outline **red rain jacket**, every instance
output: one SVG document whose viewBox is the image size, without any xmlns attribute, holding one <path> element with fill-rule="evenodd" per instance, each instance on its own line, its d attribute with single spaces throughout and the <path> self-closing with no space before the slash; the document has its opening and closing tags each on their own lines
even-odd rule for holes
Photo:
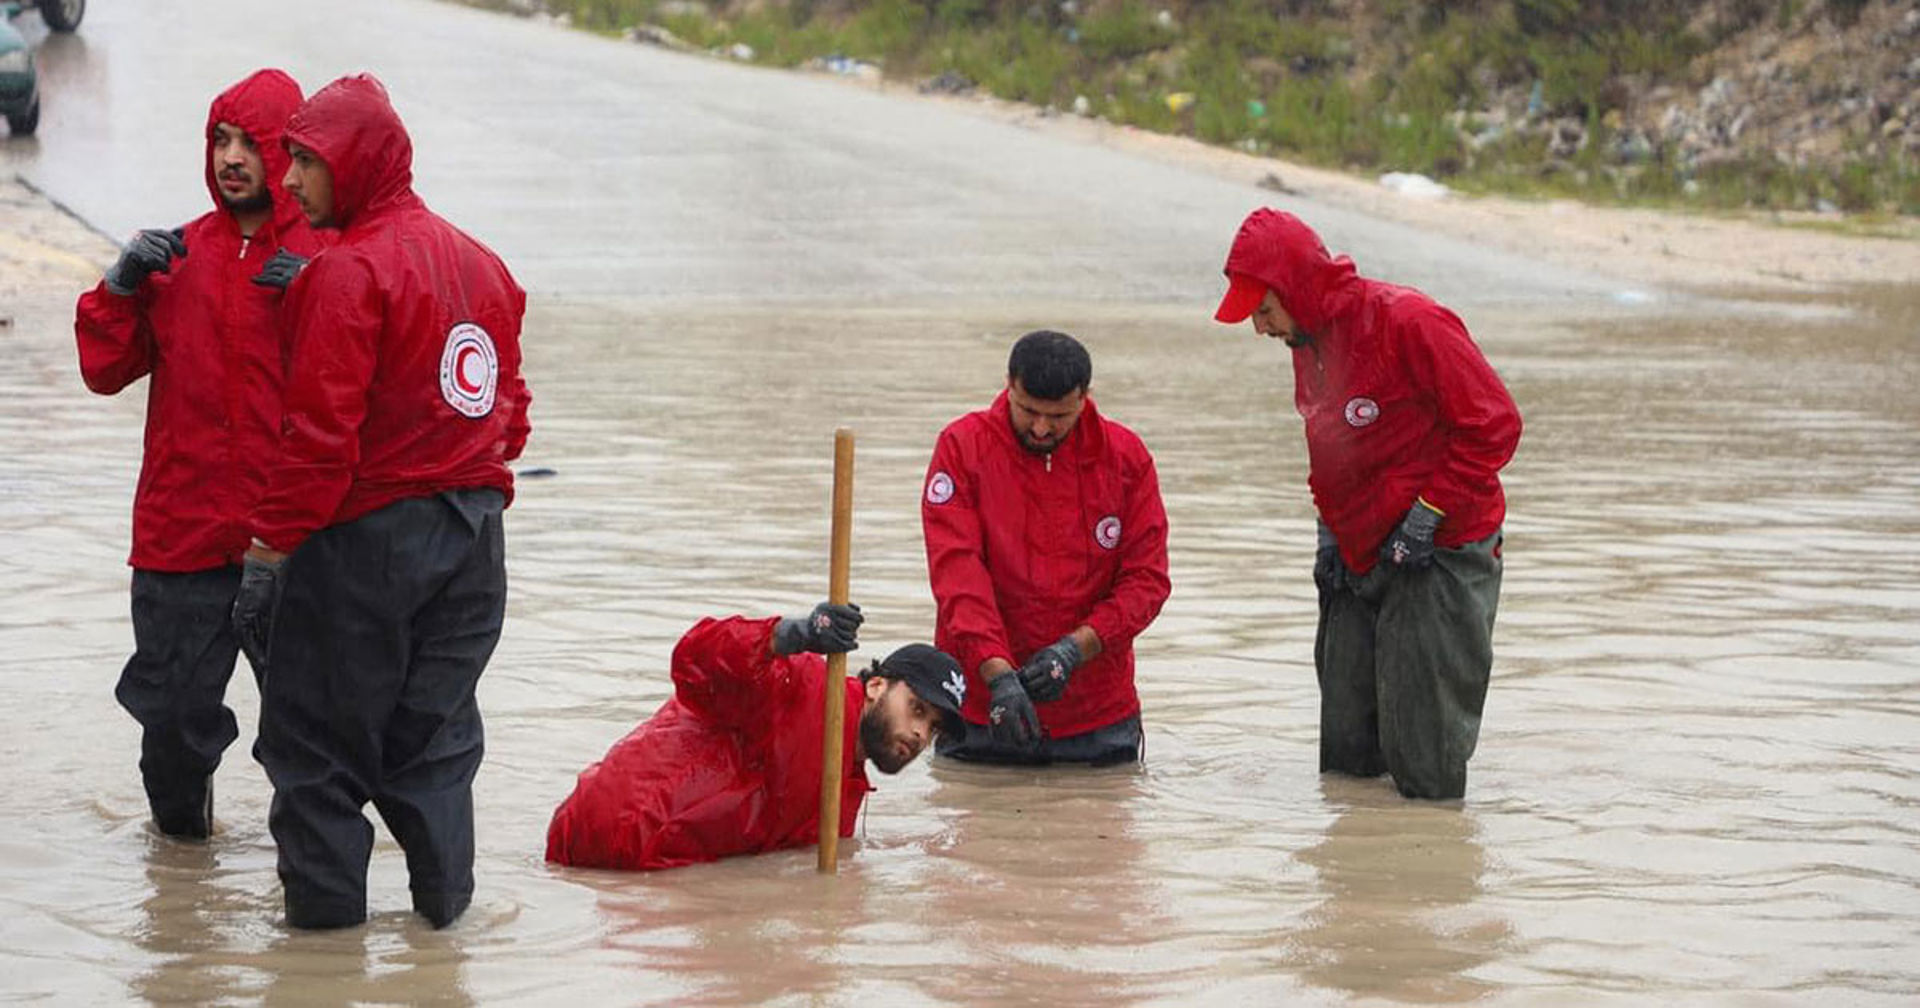
<svg viewBox="0 0 1920 1008">
<path fill-rule="evenodd" d="M 777 619 L 703 619 L 680 640 L 671 658 L 675 695 L 579 776 L 575 790 L 555 811 L 548 834 L 547 861 L 578 867 L 625 869 L 670 868 L 735 855 L 814 845 L 818 840 L 823 718 L 820 696 L 827 663 L 815 654 L 772 655 L 769 642 Z M 859 680 L 847 682 L 840 836 L 851 836 L 862 799 L 871 788 L 855 745 L 864 698 Z"/>
<path fill-rule="evenodd" d="M 1384 542 L 1420 496 L 1445 514 L 1434 540 L 1441 547 L 1455 547 L 1493 535 L 1505 520 L 1505 497 L 1497 474 L 1515 452 L 1523 425 L 1514 401 L 1457 316 L 1417 290 L 1360 277 L 1349 257 L 1332 258 L 1316 234 L 1293 215 L 1262 208 L 1246 218 L 1230 250 L 1225 272 L 1251 276 L 1278 293 L 1283 308 L 1315 341 L 1293 351 L 1296 408 L 1304 419 L 1310 464 L 1309 482 L 1319 514 L 1334 535 L 1347 565 L 1358 574 L 1370 571 Z"/>
<path fill-rule="evenodd" d="M 961 417 L 943 429 L 932 456 L 921 507 L 931 586 L 937 605 L 936 646 L 957 657 L 970 682 L 962 714 L 974 724 L 985 724 L 989 691 L 980 676 L 981 663 L 998 656 L 1017 668 L 1034 653 L 1085 623 L 1100 636 L 1103 652 L 1074 672 L 1061 699 L 1035 705 L 1046 732 L 1057 738 L 1082 734 L 1137 715 L 1140 707 L 1134 680 L 1133 639 L 1154 620 L 1169 595 L 1167 520 L 1151 455 L 1134 432 L 1102 417 L 1090 398 L 1069 438 L 1047 457 L 1030 453 L 1016 439 L 1004 390 L 988 408 Z"/>
<path fill-rule="evenodd" d="M 253 534 L 277 550 L 290 553 L 313 531 L 365 515 L 398 500 L 471 487 L 496 487 L 512 498 L 512 475 L 505 463 L 519 456 L 528 434 L 528 393 L 521 376 L 520 332 L 526 297 L 495 253 L 430 211 L 412 189 L 410 138 L 377 79 L 364 75 L 338 79 L 309 98 L 287 125 L 285 139 L 313 151 L 332 171 L 333 223 L 342 229 L 338 244 L 313 260 L 288 290 L 292 324 L 280 456 L 251 520 Z"/>
<path fill-rule="evenodd" d="M 279 291 L 250 282 L 280 246 L 310 257 L 331 240 L 311 232 L 298 206 L 280 188 L 289 161 L 281 142 L 281 130 L 302 100 L 298 85 L 281 70 L 260 70 L 221 94 L 212 103 L 207 122 L 206 182 L 217 208 L 184 226 L 188 256 L 174 261 L 170 273 L 153 273 L 131 297 L 110 292 L 103 282 L 78 300 L 75 327 L 81 372 L 90 390 L 112 395 L 143 376 L 150 376 L 143 464 L 134 500 L 131 566 L 178 573 L 236 564 L 249 543 L 245 517 L 265 486 L 264 468 L 275 450 L 280 425 L 283 352 Z M 249 240 L 242 237 L 235 219 L 222 202 L 211 162 L 213 126 L 222 120 L 244 129 L 260 152 L 274 208 L 270 218 Z"/>
</svg>

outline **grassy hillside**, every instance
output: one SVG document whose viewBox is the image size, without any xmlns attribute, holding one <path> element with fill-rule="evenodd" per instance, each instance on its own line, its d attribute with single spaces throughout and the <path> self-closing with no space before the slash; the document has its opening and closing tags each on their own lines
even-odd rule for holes
<svg viewBox="0 0 1920 1008">
<path fill-rule="evenodd" d="M 514 0 L 610 33 L 649 24 L 648 37 L 790 67 L 831 57 L 869 62 L 890 78 L 965 89 L 1326 166 L 1365 172 L 1419 172 L 1464 190 L 1573 195 L 1588 200 L 1869 214 L 1920 214 L 1920 8 L 1887 0 L 1461 0 L 1231 0 L 1151 3 L 1140 0 Z"/>
</svg>

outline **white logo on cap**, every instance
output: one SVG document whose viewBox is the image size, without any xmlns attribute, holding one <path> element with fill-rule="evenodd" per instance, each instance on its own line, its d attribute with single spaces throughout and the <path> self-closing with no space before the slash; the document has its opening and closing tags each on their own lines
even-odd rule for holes
<svg viewBox="0 0 1920 1008">
<path fill-rule="evenodd" d="M 494 345 L 487 331 L 470 321 L 456 324 L 449 332 L 438 372 L 443 399 L 455 410 L 468 418 L 480 418 L 490 413 L 494 405 L 498 376 L 498 361 Z"/>
<path fill-rule="evenodd" d="M 926 498 L 929 503 L 936 505 L 944 504 L 952 498 L 955 488 L 953 478 L 942 470 L 934 474 L 929 480 L 926 491 Z"/>
<path fill-rule="evenodd" d="M 1103 549 L 1112 550 L 1117 546 L 1120 540 L 1122 527 L 1120 519 L 1116 516 L 1110 515 L 1100 520 L 1097 524 L 1094 531 L 1096 541 Z"/>
<path fill-rule="evenodd" d="M 964 680 L 960 672 L 956 670 L 951 670 L 946 682 L 942 683 L 942 688 L 952 696 L 956 705 L 963 704 L 966 688 Z"/>
<path fill-rule="evenodd" d="M 1346 421 L 1356 428 L 1368 426 L 1380 418 L 1380 407 L 1375 400 L 1365 397 L 1356 397 L 1346 402 L 1344 412 Z"/>
</svg>

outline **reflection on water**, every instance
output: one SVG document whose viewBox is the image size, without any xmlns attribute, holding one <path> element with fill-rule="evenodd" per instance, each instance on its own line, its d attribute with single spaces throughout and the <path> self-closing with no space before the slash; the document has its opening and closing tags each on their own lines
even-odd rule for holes
<svg viewBox="0 0 1920 1008">
<path fill-rule="evenodd" d="M 0 753 L 16 771 L 0 826 L 0 991 L 67 1001 L 833 1004 L 1553 1002 L 1575 995 L 1707 1003 L 1737 991 L 1782 999 L 1898 1004 L 1919 993 L 1920 771 L 1920 360 L 1911 298 L 1876 293 L 1872 316 L 1845 327 L 1769 326 L 1760 318 L 1592 324 L 1484 312 L 1469 318 L 1527 414 L 1528 433 L 1509 475 L 1508 569 L 1485 727 L 1465 806 L 1408 805 L 1377 781 L 1321 781 L 1314 772 L 1312 525 L 1285 361 L 1275 345 L 1171 309 L 1004 305 L 931 311 L 789 309 L 763 317 L 588 302 L 537 305 L 527 343 L 539 427 L 527 463 L 556 473 L 524 482 L 507 528 L 514 590 L 506 634 L 481 689 L 490 749 L 477 786 L 480 894 L 460 926 L 434 934 L 409 917 L 400 852 L 385 840 L 373 859 L 370 926 L 340 935 L 286 935 L 280 928 L 264 783 L 239 742 L 220 771 L 222 835 L 208 848 L 179 848 L 143 834 L 135 727 L 111 703 L 111 683 L 128 646 L 123 549 L 141 425 L 138 401 L 89 399 L 73 374 L 65 333 L 27 313 L 0 376 L 0 489 L 1 667 L 13 698 L 0 715 Z M 1067 328 L 1090 345 L 1102 411 L 1139 430 L 1158 458 L 1172 525 L 1173 600 L 1138 647 L 1149 751 L 1143 768 L 1053 773 L 922 762 L 878 784 L 837 877 L 818 877 L 808 850 L 644 875 L 557 870 L 540 863 L 546 820 L 579 771 L 661 702 L 672 642 L 700 615 L 800 611 L 824 591 L 832 428 L 859 432 L 853 583 L 872 654 L 927 635 L 933 619 L 915 510 L 927 452 L 941 423 L 992 398 L 1015 335 L 1040 325 Z M 244 726 L 256 702 L 243 676 L 234 687 Z"/>
<path fill-rule="evenodd" d="M 1486 861 L 1471 813 L 1446 805 L 1402 802 L 1379 781 L 1363 782 L 1329 778 L 1323 784 L 1330 804 L 1345 804 L 1320 840 L 1298 853 L 1299 859 L 1317 870 L 1324 901 L 1308 914 L 1308 925 L 1294 936 L 1305 959 L 1305 976 L 1315 984 L 1367 997 L 1431 1004 L 1471 1002 L 1492 993 L 1497 987 L 1473 974 L 1475 969 L 1495 958 L 1511 927 L 1475 906 Z"/>
</svg>

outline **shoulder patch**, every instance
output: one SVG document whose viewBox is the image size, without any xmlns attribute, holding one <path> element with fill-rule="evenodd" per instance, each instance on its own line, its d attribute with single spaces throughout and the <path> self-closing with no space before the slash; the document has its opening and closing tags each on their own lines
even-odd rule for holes
<svg viewBox="0 0 1920 1008">
<path fill-rule="evenodd" d="M 496 350 L 490 336 L 484 328 L 472 322 L 461 322 L 448 332 L 439 369 L 440 388 L 444 399 L 454 410 L 472 419 L 485 416 L 493 410 L 498 380 L 498 362 Z"/>
</svg>

